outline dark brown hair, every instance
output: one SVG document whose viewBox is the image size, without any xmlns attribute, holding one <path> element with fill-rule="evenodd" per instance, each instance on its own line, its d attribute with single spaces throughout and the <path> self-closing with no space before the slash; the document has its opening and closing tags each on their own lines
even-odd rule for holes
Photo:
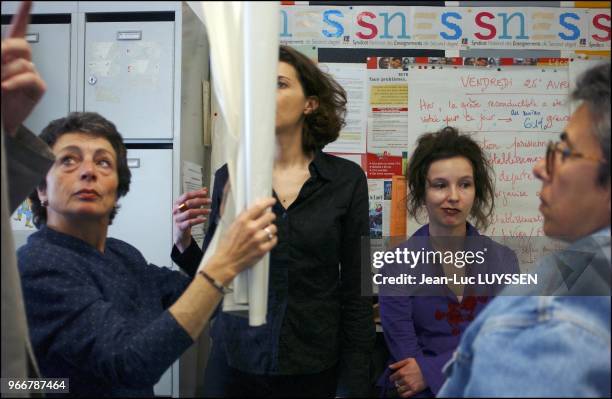
<svg viewBox="0 0 612 399">
<path fill-rule="evenodd" d="M 494 207 L 494 196 L 493 171 L 479 145 L 469 136 L 460 134 L 456 128 L 448 126 L 434 133 L 426 133 L 419 137 L 416 147 L 410 159 L 406 176 L 410 193 L 408 201 L 408 209 L 411 216 L 418 220 L 419 212 L 425 203 L 427 180 L 427 175 L 431 164 L 438 160 L 452 158 L 457 156 L 466 158 L 472 165 L 475 189 L 475 200 L 469 215 L 474 219 L 476 228 L 485 229 L 490 225 Z"/>
<path fill-rule="evenodd" d="M 306 97 L 315 96 L 318 100 L 318 108 L 309 114 L 305 115 L 304 127 L 302 135 L 303 149 L 305 153 L 310 153 L 321 149 L 338 138 L 341 128 L 345 125 L 346 104 L 347 100 L 345 90 L 329 75 L 320 70 L 316 64 L 304 55 L 291 47 L 282 45 L 279 52 L 279 61 L 289 64 L 295 68 L 304 93 Z"/>
<path fill-rule="evenodd" d="M 117 157 L 117 168 L 118 178 L 117 199 L 127 194 L 130 185 L 131 175 L 127 162 L 127 149 L 120 134 L 113 123 L 94 112 L 73 112 L 66 117 L 57 119 L 50 122 L 43 130 L 39 137 L 52 148 L 59 138 L 65 134 L 72 133 L 86 134 L 95 137 L 103 138 L 109 141 L 115 152 Z M 34 224 L 38 228 L 47 221 L 47 212 L 45 207 L 42 205 L 36 189 L 28 197 L 31 203 Z M 118 210 L 119 205 L 115 205 L 110 215 L 109 224 L 112 222 Z M 46 177 L 38 184 L 38 189 L 42 190 L 46 189 Z"/>
</svg>

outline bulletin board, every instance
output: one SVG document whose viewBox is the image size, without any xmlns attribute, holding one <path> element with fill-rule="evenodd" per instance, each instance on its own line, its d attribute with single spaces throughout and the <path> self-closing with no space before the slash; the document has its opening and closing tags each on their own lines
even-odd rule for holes
<svg viewBox="0 0 612 399">
<path fill-rule="evenodd" d="M 543 236 L 538 194 L 540 185 L 531 172 L 535 163 L 544 156 L 549 140 L 557 140 L 572 111 L 568 98 L 576 75 L 594 63 L 610 57 L 610 8 L 561 8 L 559 2 L 533 2 L 530 8 L 516 2 L 485 2 L 486 6 L 474 6 L 474 2 L 452 2 L 453 7 L 446 7 L 443 2 L 284 2 L 281 18 L 281 43 L 291 45 L 317 59 L 321 68 L 336 78 L 348 93 L 347 123 L 338 140 L 323 150 L 359 163 L 368 177 L 370 204 L 370 233 L 373 238 L 413 233 L 421 225 L 405 216 L 406 194 L 392 185 L 406 183 L 396 177 L 405 174 L 409 156 L 419 135 L 452 125 L 473 136 L 485 151 L 496 173 L 494 222 L 485 233 L 493 236 L 524 237 Z"/>
</svg>

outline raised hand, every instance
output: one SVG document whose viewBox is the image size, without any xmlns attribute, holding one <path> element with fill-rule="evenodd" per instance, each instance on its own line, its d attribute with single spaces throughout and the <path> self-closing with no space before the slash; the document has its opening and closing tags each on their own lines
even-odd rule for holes
<svg viewBox="0 0 612 399">
<path fill-rule="evenodd" d="M 201 208 L 204 206 L 209 206 L 211 201 L 208 197 L 208 188 L 204 188 L 182 194 L 173 205 L 173 228 L 174 242 L 181 253 L 190 245 L 191 239 L 191 227 L 205 222 L 211 211 L 209 208 Z"/>
<path fill-rule="evenodd" d="M 230 281 L 236 275 L 248 267 L 252 266 L 275 246 L 278 240 L 276 226 L 272 223 L 277 216 L 269 210 L 276 201 L 273 197 L 269 197 L 258 201 L 238 216 L 220 239 L 214 255 L 215 261 L 210 265 L 220 265 L 219 270 L 212 270 L 213 273 L 218 273 L 219 279 L 224 284 Z"/>
<path fill-rule="evenodd" d="M 46 86 L 31 60 L 31 48 L 25 39 L 31 6 L 31 1 L 23 1 L 11 22 L 8 37 L 2 40 L 1 49 L 1 83 L 2 105 L 2 123 L 7 134 L 14 136 L 18 127 L 27 118 L 46 90 Z"/>
</svg>

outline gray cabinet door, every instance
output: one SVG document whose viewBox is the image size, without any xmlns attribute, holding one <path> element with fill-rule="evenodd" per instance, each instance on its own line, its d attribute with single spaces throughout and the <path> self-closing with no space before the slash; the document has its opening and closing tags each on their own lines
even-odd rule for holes
<svg viewBox="0 0 612 399">
<path fill-rule="evenodd" d="M 42 99 L 24 123 L 30 130 L 38 134 L 51 120 L 66 116 L 69 112 L 70 102 L 70 64 L 71 56 L 70 51 L 71 45 L 70 24 L 30 24 L 28 30 L 27 39 L 32 49 L 32 60 L 47 86 L 47 90 Z M 8 30 L 8 25 L 2 25 L 2 36 L 4 37 Z"/>
<path fill-rule="evenodd" d="M 147 261 L 160 266 L 172 266 L 170 255 L 172 247 L 172 149 L 128 149 L 128 161 L 132 175 L 130 190 L 127 195 L 119 200 L 120 208 L 118 213 L 109 229 L 108 236 L 124 240 L 141 251 Z"/>
<path fill-rule="evenodd" d="M 126 196 L 119 200 L 121 207 L 112 224 L 109 228 L 108 236 L 120 239 L 132 245 L 141 252 L 147 261 L 158 266 L 172 266 L 170 255 L 172 243 L 172 149 L 129 149 L 128 154 L 128 160 L 132 176 L 130 190 Z M 155 394 L 162 396 L 172 396 L 172 368 L 168 368 L 154 388 Z"/>
<path fill-rule="evenodd" d="M 155 22 L 87 22 L 85 30 L 85 57 L 84 110 L 98 112 L 116 124 L 119 131 L 127 139 L 167 139 L 173 136 L 174 21 L 159 21 Z"/>
</svg>

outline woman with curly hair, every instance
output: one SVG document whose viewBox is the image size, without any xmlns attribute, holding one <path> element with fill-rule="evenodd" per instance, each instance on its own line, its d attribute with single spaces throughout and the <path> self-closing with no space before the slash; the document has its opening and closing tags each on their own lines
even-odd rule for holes
<svg viewBox="0 0 612 399">
<path fill-rule="evenodd" d="M 322 152 L 323 147 L 337 139 L 344 122 L 346 95 L 342 87 L 304 55 L 287 46 L 281 46 L 279 54 L 276 113 L 276 151 L 273 172 L 273 194 L 278 200 L 273 209 L 277 216 L 279 245 L 271 254 L 267 319 L 263 326 L 250 327 L 246 318 L 218 312 L 211 331 L 213 342 L 205 378 L 205 395 L 240 397 L 334 397 L 337 393 L 350 396 L 368 396 L 370 383 L 369 370 L 375 335 L 370 298 L 360 296 L 360 237 L 368 235 L 368 198 L 366 177 L 361 168 L 354 163 Z M 181 211 L 175 206 L 175 244 L 172 254 L 174 261 L 184 269 L 197 267 L 203 252 L 192 239 L 189 227 L 200 222 L 208 211 L 199 207 L 207 203 L 203 192 L 192 192 L 181 196 L 176 204 L 185 203 L 189 209 Z M 215 173 L 210 223 L 204 243 L 204 252 L 215 230 L 223 189 L 228 179 L 227 165 Z"/>
<path fill-rule="evenodd" d="M 407 176 L 409 191 L 408 209 L 411 216 L 418 221 L 426 214 L 429 222 L 414 233 L 411 238 L 398 246 L 402 250 L 418 251 L 422 249 L 431 249 L 433 253 L 444 253 L 444 258 L 433 256 L 425 262 L 410 266 L 413 273 L 417 271 L 433 277 L 450 277 L 452 282 L 441 286 L 421 285 L 418 289 L 401 291 L 389 286 L 381 286 L 379 292 L 380 313 L 386 342 L 390 353 L 389 366 L 379 380 L 383 396 L 416 397 L 434 397 L 444 381 L 442 369 L 458 344 L 461 334 L 486 305 L 490 296 L 498 292 L 499 286 L 479 286 L 455 284 L 454 281 L 484 273 L 518 273 L 518 261 L 516 255 L 508 248 L 480 234 L 477 229 L 485 229 L 490 224 L 494 207 L 494 188 L 491 168 L 480 146 L 470 136 L 459 134 L 458 129 L 448 126 L 439 131 L 421 136 L 409 162 Z M 466 253 L 465 248 L 475 253 L 483 251 L 482 260 L 471 264 L 458 256 L 449 259 L 446 254 Z M 398 269 L 396 264 L 385 264 L 386 271 Z"/>
</svg>

